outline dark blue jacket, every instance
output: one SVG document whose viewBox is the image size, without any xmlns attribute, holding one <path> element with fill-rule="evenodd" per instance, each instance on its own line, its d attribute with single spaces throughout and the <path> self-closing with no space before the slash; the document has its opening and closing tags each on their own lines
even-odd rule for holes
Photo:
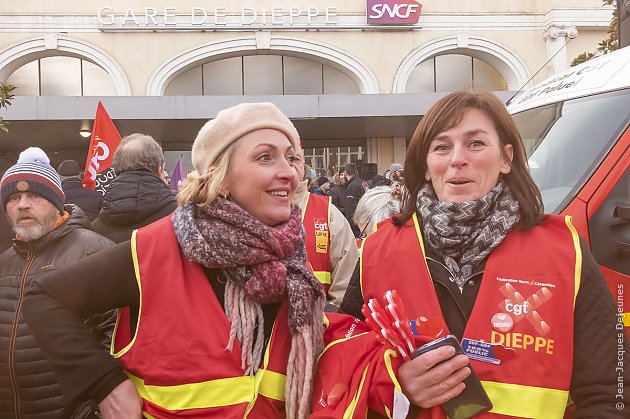
<svg viewBox="0 0 630 419">
<path fill-rule="evenodd" d="M 357 176 L 353 176 L 345 185 L 345 196 L 343 199 L 343 205 L 345 209 L 345 215 L 353 229 L 356 228 L 356 224 L 353 219 L 358 202 L 369 188 L 369 185 L 362 179 Z"/>
</svg>

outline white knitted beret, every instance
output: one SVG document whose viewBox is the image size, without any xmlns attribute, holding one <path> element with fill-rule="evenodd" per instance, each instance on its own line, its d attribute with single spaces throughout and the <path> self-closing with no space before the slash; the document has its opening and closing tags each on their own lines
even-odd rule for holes
<svg viewBox="0 0 630 419">
<path fill-rule="evenodd" d="M 205 174 L 211 166 L 228 146 L 247 134 L 260 129 L 275 129 L 286 135 L 296 150 L 300 148 L 300 141 L 298 132 L 287 116 L 283 113 L 272 103 L 265 102 L 261 103 L 245 103 L 220 111 L 214 119 L 208 121 L 200 130 L 193 144 L 191 157 L 194 168 L 201 175 Z"/>
</svg>

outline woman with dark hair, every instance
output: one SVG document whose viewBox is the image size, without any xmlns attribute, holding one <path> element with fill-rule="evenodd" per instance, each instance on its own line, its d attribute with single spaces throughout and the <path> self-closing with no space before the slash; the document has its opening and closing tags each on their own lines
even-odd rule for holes
<svg viewBox="0 0 630 419">
<path fill-rule="evenodd" d="M 454 334 L 462 343 L 467 355 L 454 356 L 455 348 L 446 346 L 427 352 L 400 366 L 397 375 L 403 391 L 416 409 L 431 410 L 432 417 L 445 417 L 441 405 L 463 392 L 472 367 L 495 407 L 481 417 L 562 418 L 571 399 L 575 404 L 575 417 L 627 417 L 615 402 L 617 381 L 629 383 L 628 377 L 615 373 L 618 335 L 627 352 L 623 330 L 618 332 L 615 304 L 594 259 L 572 225 L 571 218 L 543 214 L 542 198 L 528 171 L 526 154 L 518 131 L 502 102 L 491 93 L 454 92 L 439 100 L 422 119 L 411 140 L 405 162 L 405 191 L 402 214 L 380 224 L 378 230 L 365 240 L 360 261 L 341 306 L 341 311 L 361 317 L 360 305 L 371 298 L 381 298 L 387 289 L 397 289 L 410 317 L 427 322 L 438 335 Z M 493 348 L 495 356 L 479 357 L 474 348 Z"/>
<path fill-rule="evenodd" d="M 434 185 L 430 177 L 428 165 L 431 156 L 442 154 L 440 150 L 430 150 L 432 143 L 443 132 L 454 128 L 460 124 L 466 115 L 472 120 L 477 116 L 485 116 L 484 122 L 491 123 L 500 144 L 494 144 L 495 163 L 506 163 L 508 167 L 504 167 L 491 173 L 497 177 L 488 179 L 494 185 L 484 184 L 477 186 L 471 181 L 459 187 L 445 179 L 446 186 L 451 185 L 453 189 L 463 189 L 462 198 L 454 198 L 453 202 L 462 202 L 479 194 L 479 188 L 490 186 L 494 187 L 501 182 L 510 189 L 512 197 L 519 203 L 520 222 L 525 229 L 538 224 L 543 215 L 542 199 L 539 191 L 529 173 L 526 154 L 519 132 L 503 103 L 491 93 L 483 92 L 474 94 L 464 92 L 448 96 L 435 104 L 423 118 L 415 131 L 407 152 L 406 161 L 412 163 L 409 167 L 405 163 L 405 185 L 410 197 L 418 196 L 421 189 L 427 185 L 440 188 L 442 185 Z M 401 215 L 395 222 L 400 225 L 412 217 L 419 207 L 416 199 L 407 199 Z M 465 132 L 470 137 L 482 132 Z M 473 149 L 480 146 L 474 143 L 469 147 Z M 472 186 L 474 193 L 466 194 Z M 434 143 L 435 148 L 445 147 Z M 496 152 L 500 152 L 500 156 L 496 156 Z M 455 160 L 454 165 L 459 164 Z"/>
</svg>

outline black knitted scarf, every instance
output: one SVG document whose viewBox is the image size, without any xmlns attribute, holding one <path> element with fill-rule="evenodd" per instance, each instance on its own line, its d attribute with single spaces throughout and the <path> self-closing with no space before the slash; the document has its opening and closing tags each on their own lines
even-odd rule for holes
<svg viewBox="0 0 630 419">
<path fill-rule="evenodd" d="M 459 203 L 455 203 L 439 201 L 431 184 L 427 183 L 419 192 L 417 198 L 417 208 L 423 224 L 422 228 L 424 237 L 430 245 L 442 258 L 445 264 L 452 274 L 461 291 L 466 280 L 472 275 L 473 271 L 490 253 L 494 248 L 498 246 L 507 234 L 520 220 L 519 203 L 513 197 L 508 186 L 500 180 L 496 187 L 483 196 L 475 200 Z"/>
</svg>

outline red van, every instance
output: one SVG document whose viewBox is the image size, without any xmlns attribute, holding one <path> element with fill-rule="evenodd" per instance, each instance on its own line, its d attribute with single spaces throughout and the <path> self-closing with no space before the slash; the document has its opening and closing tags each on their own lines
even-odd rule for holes
<svg viewBox="0 0 630 419">
<path fill-rule="evenodd" d="M 526 147 L 531 173 L 542 194 L 546 213 L 570 214 L 580 235 L 586 239 L 610 287 L 626 327 L 630 326 L 630 67 L 630 46 L 581 64 L 548 79 L 528 90 L 520 92 L 508 102 L 508 108 L 518 127 Z"/>
</svg>

